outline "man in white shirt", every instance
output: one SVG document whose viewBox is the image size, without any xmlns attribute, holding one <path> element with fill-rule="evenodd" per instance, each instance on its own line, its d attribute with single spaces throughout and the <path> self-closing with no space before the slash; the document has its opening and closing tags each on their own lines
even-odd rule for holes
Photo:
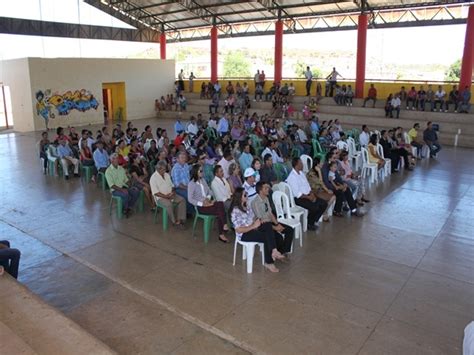
<svg viewBox="0 0 474 355">
<path fill-rule="evenodd" d="M 304 73 L 306 80 L 306 96 L 310 96 L 311 87 L 312 83 L 312 79 L 313 75 L 311 71 L 309 66 L 307 66 L 306 70 Z"/>
<path fill-rule="evenodd" d="M 247 168 L 244 173 L 244 179 L 245 181 L 243 185 L 248 197 L 248 204 L 250 204 L 257 195 L 256 188 L 256 173 L 254 169 L 252 168 Z"/>
<path fill-rule="evenodd" d="M 93 145 L 95 142 L 95 141 L 91 136 L 90 138 L 89 132 L 87 129 L 83 129 L 81 133 L 81 137 L 78 142 L 78 146 L 80 150 L 82 146 L 82 140 L 85 139 L 87 140 L 87 145 L 91 152 L 93 151 Z"/>
<path fill-rule="evenodd" d="M 437 90 L 434 95 L 434 111 L 436 111 L 438 103 L 439 105 L 439 112 L 442 112 L 443 106 L 445 101 L 446 93 L 442 88 L 442 87 L 443 86 L 439 85 Z"/>
<path fill-rule="evenodd" d="M 362 127 L 362 131 L 359 136 L 359 144 L 363 147 L 367 147 L 369 143 L 370 137 L 370 135 L 369 130 L 367 125 L 363 125 Z"/>
<path fill-rule="evenodd" d="M 197 124 L 194 116 L 191 116 L 190 121 L 186 128 L 186 132 L 192 136 L 192 137 L 196 135 L 197 135 L 198 131 L 198 126 Z"/>
<path fill-rule="evenodd" d="M 397 111 L 396 112 L 396 118 L 399 118 L 400 109 L 401 105 L 401 101 L 398 93 L 392 98 L 391 103 L 390 118 L 393 118 L 393 110 Z"/>
<path fill-rule="evenodd" d="M 224 206 L 227 212 L 231 202 L 231 197 L 232 195 L 230 186 L 228 182 L 224 177 L 224 171 L 220 165 L 216 165 L 214 168 L 214 178 L 211 184 L 211 189 L 216 201 L 220 201 L 224 203 Z"/>
<path fill-rule="evenodd" d="M 166 161 L 159 161 L 156 166 L 156 172 L 151 175 L 150 182 L 150 187 L 156 203 L 166 209 L 169 217 L 174 225 L 180 229 L 184 229 L 184 222 L 186 219 L 186 202 L 183 197 L 175 193 L 173 184 L 170 175 L 166 172 L 167 166 Z M 176 215 L 175 212 L 175 207 L 176 209 Z"/>
<path fill-rule="evenodd" d="M 223 170 L 224 178 L 227 179 L 229 178 L 229 167 L 234 161 L 232 154 L 233 153 L 229 150 L 231 149 L 227 149 L 223 152 L 223 156 L 222 158 L 218 163 L 222 168 Z"/>
<path fill-rule="evenodd" d="M 266 148 L 263 151 L 261 155 L 262 159 L 266 156 L 265 155 L 269 154 L 272 156 L 272 160 L 273 164 L 280 163 L 284 162 L 284 160 L 278 153 L 276 149 L 276 141 L 272 140 L 268 140 Z"/>
<path fill-rule="evenodd" d="M 318 221 L 325 211 L 328 205 L 326 201 L 322 199 L 318 199 L 312 191 L 306 176 L 303 171 L 303 164 L 300 158 L 293 158 L 292 163 L 293 169 L 287 178 L 286 181 L 290 187 L 295 200 L 295 204 L 308 210 L 308 230 L 316 230 L 315 223 Z"/>
<path fill-rule="evenodd" d="M 335 88 L 337 83 L 337 78 L 339 75 L 342 79 L 342 76 L 337 72 L 335 67 L 334 66 L 332 72 L 328 75 L 326 79 L 328 80 L 330 85 L 330 89 L 329 96 L 332 97 L 333 97 L 334 86 Z"/>
</svg>

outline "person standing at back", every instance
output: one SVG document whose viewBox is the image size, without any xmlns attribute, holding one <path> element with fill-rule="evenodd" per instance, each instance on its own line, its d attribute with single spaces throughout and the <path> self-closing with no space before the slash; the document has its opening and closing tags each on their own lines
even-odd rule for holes
<svg viewBox="0 0 474 355">
<path fill-rule="evenodd" d="M 313 74 L 312 73 L 309 66 L 307 66 L 306 70 L 304 73 L 306 80 L 306 96 L 310 96 L 311 89 L 312 83 Z"/>
</svg>

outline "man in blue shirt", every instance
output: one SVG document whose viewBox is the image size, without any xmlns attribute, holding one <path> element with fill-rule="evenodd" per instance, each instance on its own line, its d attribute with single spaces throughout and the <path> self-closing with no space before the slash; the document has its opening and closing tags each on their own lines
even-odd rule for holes
<svg viewBox="0 0 474 355">
<path fill-rule="evenodd" d="M 315 116 L 313 116 L 311 122 L 310 126 L 312 134 L 319 134 L 319 129 L 318 118 Z"/>
<path fill-rule="evenodd" d="M 227 118 L 227 115 L 225 115 L 219 120 L 217 130 L 218 134 L 222 136 L 228 133 L 229 131 L 229 122 Z"/>
<path fill-rule="evenodd" d="M 94 152 L 93 155 L 95 166 L 98 172 L 105 172 L 105 171 L 109 165 L 109 156 L 107 152 L 103 147 L 103 143 L 100 139 L 96 144 L 97 148 Z"/>
<path fill-rule="evenodd" d="M 175 131 L 177 135 L 186 130 L 185 129 L 185 128 L 181 122 L 179 118 L 178 119 L 174 126 Z"/>
<path fill-rule="evenodd" d="M 65 139 L 62 139 L 57 149 L 60 160 L 63 168 L 63 172 L 66 180 L 70 179 L 69 178 L 69 166 L 74 164 L 74 176 L 79 178 L 79 160 L 75 158 L 71 149 L 67 143 Z"/>
<path fill-rule="evenodd" d="M 190 204 L 187 197 L 187 187 L 190 180 L 190 169 L 187 163 L 187 154 L 184 152 L 180 152 L 178 155 L 176 164 L 173 167 L 171 171 L 171 176 L 173 184 L 175 188 L 175 192 L 186 200 L 187 204 L 187 213 L 192 214 L 194 209 L 193 205 Z"/>
<path fill-rule="evenodd" d="M 244 171 L 248 168 L 251 167 L 251 164 L 253 160 L 253 156 L 250 152 L 250 146 L 247 142 L 243 147 L 243 151 L 240 157 L 239 158 L 239 162 L 241 170 Z"/>
</svg>

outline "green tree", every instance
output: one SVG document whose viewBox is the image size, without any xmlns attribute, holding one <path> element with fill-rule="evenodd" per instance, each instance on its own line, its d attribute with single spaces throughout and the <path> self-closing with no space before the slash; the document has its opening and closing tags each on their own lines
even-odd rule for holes
<svg viewBox="0 0 474 355">
<path fill-rule="evenodd" d="M 299 60 L 293 65 L 293 67 L 294 73 L 296 78 L 304 78 L 304 73 L 308 64 L 305 63 Z M 315 67 L 312 67 L 312 73 L 314 78 L 321 78 L 323 77 L 322 73 L 320 69 Z M 310 67 L 311 69 L 311 65 L 309 65 Z"/>
<path fill-rule="evenodd" d="M 247 58 L 242 51 L 233 51 L 228 53 L 225 57 L 223 65 L 224 69 L 224 77 L 251 77 L 250 67 L 250 63 Z"/>
<path fill-rule="evenodd" d="M 461 59 L 459 59 L 452 64 L 451 64 L 445 73 L 445 80 L 448 81 L 459 81 L 461 72 Z"/>
</svg>

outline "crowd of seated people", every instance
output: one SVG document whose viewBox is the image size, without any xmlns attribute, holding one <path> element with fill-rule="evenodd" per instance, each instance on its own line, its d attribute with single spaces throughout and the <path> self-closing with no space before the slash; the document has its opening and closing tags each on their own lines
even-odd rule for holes
<svg viewBox="0 0 474 355">
<path fill-rule="evenodd" d="M 170 140 L 167 130 L 159 127 L 154 131 L 148 124 L 141 133 L 130 121 L 124 132 L 118 123 L 110 134 L 106 126 L 94 136 L 89 130 L 82 130 L 80 137 L 72 126 L 67 135 L 61 127 L 57 129 L 57 135 L 51 143 L 45 131 L 39 144 L 41 157 L 46 157 L 50 145 L 57 148 L 57 158 L 67 179 L 69 168 L 79 175 L 81 167 L 93 167 L 93 175 L 102 174 L 113 196 L 121 200 L 125 216 L 129 217 L 141 193 L 153 210 L 158 206 L 166 209 L 173 226 L 180 229 L 186 228 L 186 219 L 196 213 L 215 216 L 218 228 L 218 240 L 228 244 L 231 227 L 244 240 L 265 243 L 265 267 L 274 272 L 278 271 L 273 261 L 284 259 L 291 248 L 293 230 L 276 220 L 271 199 L 272 188 L 282 180 L 288 184 L 296 205 L 308 211 L 307 227 L 309 231 L 318 229 L 318 221 L 331 222 L 331 216 L 344 217 L 348 213 L 355 217 L 364 217 L 360 207 L 369 202 L 364 179 L 353 169 L 348 150 L 338 148 L 338 143 L 346 142 L 349 134 L 362 147 L 367 149 L 370 162 L 376 164 L 378 169 L 383 169 L 387 159 L 391 160 L 392 171 L 396 172 L 404 165 L 405 169 L 413 170 L 419 157 L 413 155 L 413 146 L 420 152 L 425 144 L 429 147 L 431 156 L 436 156 L 440 148 L 436 132 L 430 123 L 424 132 L 419 134 L 419 123 L 407 133 L 400 127 L 386 131 L 372 132 L 364 125 L 361 133 L 344 132 L 339 120 L 321 121 L 314 115 L 303 123 L 295 124 L 290 117 L 279 119 L 269 115 L 211 114 L 208 120 L 199 115 L 184 123 L 180 118 L 175 122 L 173 134 L 175 138 Z M 315 158 L 306 172 L 303 168 L 302 153 Z M 45 159 L 45 171 L 50 161 Z M 383 157 L 378 148 L 379 144 L 382 148 Z"/>
<path fill-rule="evenodd" d="M 427 91 L 422 84 L 417 90 L 414 85 L 407 91 L 403 85 L 398 92 L 389 94 L 385 103 L 385 116 L 392 118 L 395 111 L 397 119 L 399 117 L 400 111 L 404 106 L 406 110 L 429 111 L 434 112 L 436 111 L 448 113 L 451 107 L 454 113 L 469 113 L 470 109 L 471 92 L 467 85 L 463 90 L 459 90 L 455 84 L 448 94 L 440 84 L 434 91 L 432 85 L 428 85 Z"/>
</svg>

